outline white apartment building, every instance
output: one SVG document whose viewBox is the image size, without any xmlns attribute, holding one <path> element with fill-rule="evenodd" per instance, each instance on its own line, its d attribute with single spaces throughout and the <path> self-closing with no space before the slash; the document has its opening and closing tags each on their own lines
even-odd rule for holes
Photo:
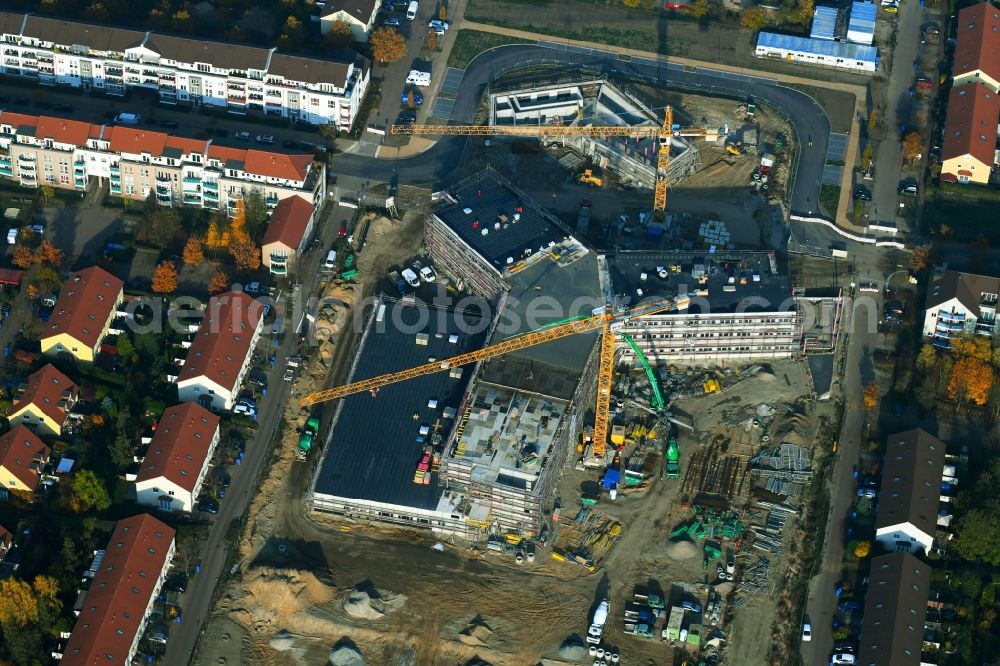
<svg viewBox="0 0 1000 666">
<path fill-rule="evenodd" d="M 312 203 L 321 202 L 326 193 L 325 167 L 308 155 L 291 155 L 251 149 L 216 146 L 211 141 L 188 139 L 134 127 L 97 125 L 73 120 L 0 111 L 0 175 L 25 187 L 49 186 L 84 191 L 91 178 L 108 180 L 110 194 L 120 197 L 126 195 L 137 201 L 155 195 L 158 205 L 190 205 L 233 213 L 239 199 L 251 191 L 257 191 L 272 209 L 284 198 L 297 195 Z"/>
<path fill-rule="evenodd" d="M 928 290 L 924 313 L 923 335 L 930 338 L 934 346 L 945 349 L 950 348 L 952 340 L 968 334 L 975 334 L 993 337 L 995 333 L 995 325 L 998 296 L 1000 292 L 1000 278 L 951 271 L 938 266 L 932 275 Z"/>
<path fill-rule="evenodd" d="M 333 124 L 343 131 L 351 129 L 370 81 L 370 63 L 362 57 L 348 62 L 290 56 L 270 49 L 171 36 L 18 13 L 0 12 L 1 73 L 32 79 L 44 85 L 65 85 L 86 89 L 95 88 L 114 95 L 124 95 L 129 88 L 139 87 L 157 91 L 162 101 L 169 103 L 181 102 L 224 109 L 237 114 L 256 111 L 315 124 Z"/>
</svg>

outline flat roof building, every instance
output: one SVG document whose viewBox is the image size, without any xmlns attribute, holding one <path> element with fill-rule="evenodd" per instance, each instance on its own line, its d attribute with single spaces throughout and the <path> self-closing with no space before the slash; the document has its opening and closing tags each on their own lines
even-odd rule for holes
<svg viewBox="0 0 1000 666">
<path fill-rule="evenodd" d="M 931 579 L 931 566 L 908 553 L 896 552 L 872 558 L 865 598 L 864 613 L 857 664 L 865 666 L 910 666 L 920 664 Z"/>
<path fill-rule="evenodd" d="M 468 365 L 383 386 L 375 395 L 365 392 L 340 399 L 313 482 L 311 505 L 316 510 L 335 513 L 355 520 L 391 523 L 465 536 L 468 511 L 451 492 L 446 496 L 440 484 L 439 468 L 444 442 L 455 429 L 475 367 Z M 350 382 L 422 365 L 432 359 L 444 359 L 482 347 L 492 322 L 484 320 L 477 314 L 424 305 L 417 307 L 383 297 L 377 301 L 367 324 L 350 376 Z"/>
<path fill-rule="evenodd" d="M 899 552 L 930 551 L 934 543 L 941 497 L 941 485 L 944 472 L 945 444 L 919 428 L 887 436 L 876 522 L 876 540 L 888 550 Z"/>
<path fill-rule="evenodd" d="M 812 39 L 827 40 L 833 41 L 836 36 L 836 31 L 839 15 L 839 11 L 836 7 L 826 6 L 817 6 L 814 10 L 814 15 L 810 31 L 810 36 Z"/>
<path fill-rule="evenodd" d="M 877 10 L 874 3 L 856 1 L 852 3 L 847 32 L 847 41 L 859 44 L 869 45 L 873 44 Z"/>
<path fill-rule="evenodd" d="M 873 73 L 877 70 L 879 61 L 876 48 L 869 45 L 807 38 L 768 32 L 759 32 L 755 53 L 756 57 L 776 59 L 819 65 L 863 73 Z"/>
</svg>

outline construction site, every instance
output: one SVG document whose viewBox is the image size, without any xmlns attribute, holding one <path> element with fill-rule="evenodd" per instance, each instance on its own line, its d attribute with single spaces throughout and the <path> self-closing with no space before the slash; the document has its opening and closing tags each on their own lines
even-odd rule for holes
<svg viewBox="0 0 1000 666">
<path fill-rule="evenodd" d="M 706 216 L 696 220 L 665 214 L 665 185 L 638 211 L 573 224 L 495 168 L 485 168 L 431 195 L 423 214 L 371 221 L 372 236 L 351 280 L 332 280 L 321 295 L 341 304 L 320 313 L 319 363 L 295 381 L 275 459 L 240 541 L 240 555 L 210 624 L 198 663 L 468 664 L 759 663 L 782 657 L 770 628 L 791 607 L 785 582 L 805 565 L 798 560 L 811 485 L 831 446 L 829 381 L 812 373 L 808 353 L 837 353 L 843 305 L 839 290 L 801 289 L 791 283 L 781 255 L 735 242 L 729 224 Z M 516 128 L 520 113 L 549 124 L 602 113 L 632 117 L 650 144 L 696 155 L 709 144 L 703 133 L 663 144 L 656 135 L 675 126 L 606 81 L 592 81 L 578 87 L 495 93 L 490 102 L 498 124 Z M 417 257 L 433 266 L 433 279 L 387 294 L 385 276 Z M 586 176 L 563 164 L 568 189 L 621 165 L 597 159 Z M 643 238 L 643 248 L 625 249 L 614 240 L 624 234 Z M 602 184 L 592 191 L 602 207 L 613 194 Z M 581 144 L 572 150 L 597 157 L 601 150 Z M 667 161 L 647 160 L 653 173 L 670 167 Z M 696 179 L 698 162 L 677 169 Z M 766 152 L 753 158 L 760 176 Z"/>
</svg>

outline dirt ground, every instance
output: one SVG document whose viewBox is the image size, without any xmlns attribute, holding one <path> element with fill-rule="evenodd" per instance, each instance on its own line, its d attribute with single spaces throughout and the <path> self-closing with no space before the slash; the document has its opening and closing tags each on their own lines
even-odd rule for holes
<svg viewBox="0 0 1000 666">
<path fill-rule="evenodd" d="M 325 516 L 307 513 L 302 501 L 311 465 L 292 462 L 291 434 L 271 468 L 240 542 L 239 572 L 228 582 L 206 631 L 196 663 L 324 664 L 333 645 L 356 649 L 369 665 L 465 664 L 476 656 L 492 664 L 577 663 L 559 659 L 559 646 L 568 636 L 584 634 L 593 605 L 608 591 L 612 609 L 605 637 L 627 664 L 678 664 L 682 654 L 660 640 L 624 635 L 621 615 L 636 586 L 653 585 L 674 601 L 680 597 L 707 602 L 709 578 L 715 579 L 714 564 L 704 565 L 699 542 L 690 545 L 688 555 L 679 558 L 670 531 L 693 514 L 679 502 L 690 461 L 720 436 L 732 438 L 729 455 L 748 457 L 760 434 L 749 425 L 761 401 L 779 407 L 784 402 L 799 404 L 810 389 L 801 364 L 789 361 L 775 364 L 773 371 L 738 381 L 736 375 L 724 375 L 722 393 L 706 396 L 692 390 L 675 404 L 678 411 L 695 414 L 694 432 L 680 431 L 681 479 L 650 478 L 638 492 L 624 494 L 611 503 L 606 495 L 594 509 L 619 520 L 624 529 L 594 573 L 574 564 L 552 560 L 549 549 L 540 549 L 534 562 L 516 565 L 511 557 L 447 548 L 441 552 L 427 536 L 346 525 Z M 762 663 L 768 650 L 775 599 L 771 592 L 744 596 L 728 634 L 729 663 Z M 388 234 L 372 237 L 361 259 L 365 294 L 381 269 L 416 250 L 385 241 L 389 238 L 411 237 L 413 221 Z M 559 486 L 564 526 L 573 520 L 581 492 L 599 481 L 595 471 L 566 470 Z M 330 363 L 334 379 L 340 374 L 349 344 L 339 341 Z M 378 600 L 359 617 L 356 601 L 359 588 Z M 736 560 L 738 573 L 757 556 L 744 545 Z M 726 596 L 725 609 L 735 602 L 732 582 L 714 588 Z M 663 450 L 664 428 L 649 450 Z M 773 558 L 772 569 L 780 570 L 780 559 Z M 687 390 L 678 383 L 676 393 L 683 396 Z M 550 545 L 561 534 L 557 524 Z M 645 412 L 628 412 L 630 421 Z"/>
</svg>

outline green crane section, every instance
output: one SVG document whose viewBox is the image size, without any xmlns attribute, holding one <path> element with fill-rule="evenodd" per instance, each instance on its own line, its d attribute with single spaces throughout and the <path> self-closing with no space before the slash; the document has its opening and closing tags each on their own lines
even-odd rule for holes
<svg viewBox="0 0 1000 666">
<path fill-rule="evenodd" d="M 665 404 L 659 389 L 653 370 L 644 354 L 638 345 L 632 337 L 625 333 L 620 333 L 621 337 L 628 343 L 640 361 L 646 373 L 651 385 L 653 392 L 653 398 L 651 401 L 651 407 L 658 411 L 663 409 Z"/>
</svg>

